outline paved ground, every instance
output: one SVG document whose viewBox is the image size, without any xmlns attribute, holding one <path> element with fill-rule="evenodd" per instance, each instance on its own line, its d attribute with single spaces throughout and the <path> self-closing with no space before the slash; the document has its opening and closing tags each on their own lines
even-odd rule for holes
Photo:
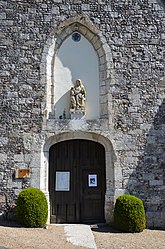
<svg viewBox="0 0 165 249">
<path fill-rule="evenodd" d="M 19 226 L 15 223 L 11 222 L 4 222 L 0 224 L 0 249 L 60 249 L 85 249 L 89 248 L 94 249 L 97 245 L 97 249 L 165 249 L 165 230 L 150 230 L 146 229 L 141 233 L 122 233 L 111 228 L 107 226 L 91 226 L 92 233 L 89 226 L 83 225 L 52 225 L 48 226 L 48 229 L 25 228 Z M 92 240 L 94 235 L 95 242 Z"/>
<path fill-rule="evenodd" d="M 81 224 L 77 225 L 78 224 L 69 224 L 64 226 L 64 231 L 66 235 L 67 239 L 67 241 L 71 242 L 74 245 L 80 246 L 93 249 L 96 249 L 96 246 L 93 234 L 89 225 L 85 225 Z"/>
</svg>

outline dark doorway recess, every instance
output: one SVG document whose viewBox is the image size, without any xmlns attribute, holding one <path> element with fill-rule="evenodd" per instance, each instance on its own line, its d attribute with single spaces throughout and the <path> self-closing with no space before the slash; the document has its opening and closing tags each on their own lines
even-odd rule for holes
<svg viewBox="0 0 165 249">
<path fill-rule="evenodd" d="M 84 223 L 103 222 L 105 221 L 104 214 L 105 192 L 105 149 L 101 144 L 87 140 L 76 139 L 57 143 L 50 148 L 49 163 L 49 182 L 50 204 L 50 212 L 51 223 Z"/>
</svg>

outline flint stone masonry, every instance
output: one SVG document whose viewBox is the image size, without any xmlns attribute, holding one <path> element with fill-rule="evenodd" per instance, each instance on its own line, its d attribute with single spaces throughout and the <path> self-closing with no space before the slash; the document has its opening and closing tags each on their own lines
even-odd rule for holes
<svg viewBox="0 0 165 249">
<path fill-rule="evenodd" d="M 102 0 L 56 0 L 50 1 L 42 0 L 26 1 L 0 1 L 0 18 L 1 27 L 0 38 L 1 59 L 0 76 L 0 191 L 5 192 L 10 200 L 15 199 L 22 188 L 26 187 L 22 180 L 16 180 L 14 176 L 16 168 L 25 168 L 30 166 L 31 173 L 30 184 L 43 190 L 49 201 L 48 182 L 48 148 L 54 143 L 75 138 L 86 138 L 102 143 L 106 151 L 106 164 L 107 192 L 105 198 L 105 214 L 107 222 L 112 222 L 114 204 L 117 197 L 124 193 L 129 193 L 141 198 L 144 202 L 147 218 L 147 226 L 152 227 L 165 227 L 165 140 L 165 103 L 164 99 L 165 81 L 165 49 L 165 4 L 163 0 L 112 1 Z M 93 46 L 98 56 L 99 62 L 100 90 L 100 120 L 58 120 L 53 117 L 53 105 L 51 60 L 65 38 L 72 33 L 75 23 L 79 28 L 80 32 Z"/>
</svg>

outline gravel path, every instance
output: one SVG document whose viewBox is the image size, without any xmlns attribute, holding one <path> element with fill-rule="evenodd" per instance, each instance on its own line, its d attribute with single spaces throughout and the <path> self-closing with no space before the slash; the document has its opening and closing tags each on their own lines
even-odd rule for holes
<svg viewBox="0 0 165 249">
<path fill-rule="evenodd" d="M 5 224 L 2 226 L 0 226 L 0 249 L 4 247 L 7 247 L 3 249 L 58 249 L 73 249 L 84 248 L 82 247 L 75 246 L 68 242 L 64 233 L 64 227 L 62 226 L 57 226 L 51 225 L 47 228 L 49 229 L 35 228 L 25 228 L 17 226 L 16 224 L 12 222 L 9 227 Z"/>
<path fill-rule="evenodd" d="M 76 246 L 67 241 L 66 235 L 64 232 L 64 226 L 60 226 L 50 225 L 47 229 L 25 228 L 17 226 L 15 223 L 5 224 L 0 224 L 0 249 L 54 249 L 58 248 L 63 249 L 85 249 L 85 247 Z M 102 228 L 93 227 L 92 230 L 95 240 L 98 249 L 165 249 L 165 230 L 149 230 L 147 229 L 141 233 L 134 233 L 136 234 L 128 233 L 121 233 L 107 227 L 100 227 Z"/>
<path fill-rule="evenodd" d="M 92 229 L 97 247 L 97 249 L 165 249 L 165 230 L 151 230 L 147 229 L 140 233 L 124 233 L 111 229 L 107 227 L 104 227 L 100 228 Z"/>
</svg>

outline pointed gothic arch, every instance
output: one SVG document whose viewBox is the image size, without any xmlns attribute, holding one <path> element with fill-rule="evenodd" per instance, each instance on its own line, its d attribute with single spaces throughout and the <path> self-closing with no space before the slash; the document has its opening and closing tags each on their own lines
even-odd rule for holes
<svg viewBox="0 0 165 249">
<path fill-rule="evenodd" d="M 77 31 L 85 37 L 91 44 L 96 52 L 98 56 L 99 64 L 99 90 L 100 94 L 99 98 L 100 108 L 100 118 L 108 118 L 109 109 L 108 89 L 108 85 L 110 84 L 111 72 L 111 54 L 110 49 L 104 37 L 101 33 L 93 24 L 88 18 L 83 16 L 76 17 L 70 18 L 60 23 L 60 25 L 55 29 L 47 40 L 46 44 L 43 51 L 41 65 L 40 69 L 41 75 L 41 84 L 45 87 L 46 93 L 45 100 L 44 98 L 45 103 L 42 103 L 44 107 L 42 111 L 48 119 L 51 114 L 54 118 L 54 93 L 53 70 L 54 66 L 53 62 L 57 52 L 61 45 L 73 32 Z"/>
</svg>

